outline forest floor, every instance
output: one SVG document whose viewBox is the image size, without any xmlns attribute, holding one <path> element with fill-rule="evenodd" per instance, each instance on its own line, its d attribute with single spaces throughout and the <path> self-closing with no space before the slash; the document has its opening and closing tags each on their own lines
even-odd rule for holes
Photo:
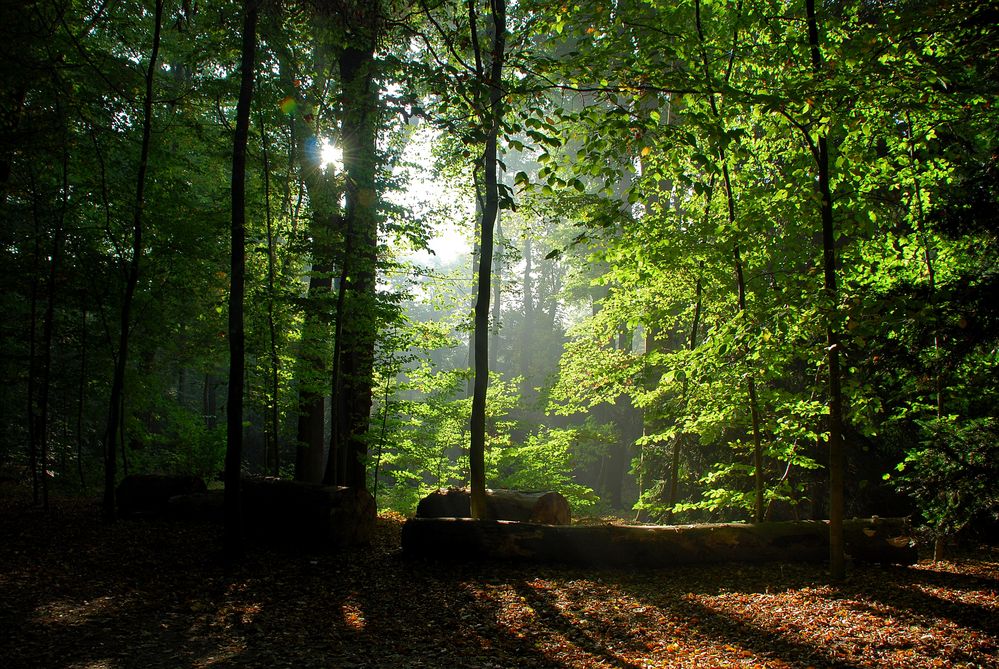
<svg viewBox="0 0 999 669">
<path fill-rule="evenodd" d="M 398 547 L 402 517 L 380 517 L 374 546 L 328 555 L 300 555 L 253 547 L 240 567 L 227 572 L 218 561 L 220 539 L 218 527 L 151 521 L 121 521 L 108 527 L 99 521 L 97 502 L 56 501 L 47 514 L 9 496 L 0 500 L 0 668 L 323 667 L 343 669 L 367 667 L 604 667 L 625 669 L 643 667 L 854 667 L 999 667 L 999 549 L 981 549 L 951 561 L 900 568 L 853 565 L 846 581 L 831 586 L 821 566 L 802 564 L 731 565 L 650 570 L 601 570 L 492 563 L 437 563 L 403 558 Z"/>
</svg>

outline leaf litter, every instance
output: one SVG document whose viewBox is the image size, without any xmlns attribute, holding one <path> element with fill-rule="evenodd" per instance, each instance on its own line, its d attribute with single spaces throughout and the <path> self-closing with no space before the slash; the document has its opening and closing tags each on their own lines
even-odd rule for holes
<svg viewBox="0 0 999 669">
<path fill-rule="evenodd" d="M 787 563 L 719 565 L 668 569 L 601 570 L 525 564 L 442 562 L 406 559 L 399 550 L 400 515 L 380 516 L 374 545 L 333 554 L 303 554 L 252 545 L 241 565 L 227 571 L 219 561 L 220 530 L 213 525 L 125 520 L 109 526 L 99 522 L 96 505 L 58 500 L 47 515 L 8 498 L 0 501 L 0 662 L 7 669 L 26 667 L 106 668 L 133 667 L 293 667 L 646 668 L 976 668 L 999 667 L 999 551 L 985 547 L 954 560 L 908 567 L 853 566 L 846 581 L 833 585 L 820 565 Z"/>
</svg>

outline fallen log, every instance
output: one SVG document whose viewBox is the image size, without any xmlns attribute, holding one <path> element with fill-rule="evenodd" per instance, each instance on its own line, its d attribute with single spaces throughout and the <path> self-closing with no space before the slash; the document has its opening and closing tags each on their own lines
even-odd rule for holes
<svg viewBox="0 0 999 669">
<path fill-rule="evenodd" d="M 249 537 L 269 543 L 313 550 L 327 550 L 369 544 L 374 531 L 376 512 L 374 499 L 367 491 L 357 488 L 335 487 L 274 478 L 245 478 L 242 482 L 243 523 L 245 532 Z"/>
<path fill-rule="evenodd" d="M 205 492 L 207 488 L 205 482 L 200 477 L 180 475 L 142 474 L 138 475 L 133 474 L 125 477 L 118 485 L 115 496 L 119 515 L 125 517 L 157 516 L 166 513 L 169 501 L 173 496 Z"/>
<path fill-rule="evenodd" d="M 823 521 L 800 521 L 765 523 L 754 525 L 732 523 L 677 526 L 592 525 L 556 526 L 516 522 L 445 518 L 415 518 L 406 522 L 402 531 L 402 548 L 406 555 L 442 559 L 490 559 L 553 562 L 592 566 L 666 567 L 676 565 L 733 562 L 800 561 L 821 562 L 828 559 L 828 523 Z M 844 531 L 847 554 L 859 561 L 910 565 L 917 561 L 916 549 L 911 543 L 907 520 L 873 518 L 846 521 Z"/>
<path fill-rule="evenodd" d="M 525 491 L 501 489 L 486 489 L 486 518 L 490 520 L 507 520 L 556 525 L 568 525 L 571 521 L 571 513 L 569 504 L 565 497 L 559 493 L 550 491 Z M 470 518 L 470 494 L 468 489 L 461 488 L 433 491 L 419 502 L 416 512 L 417 518 Z"/>
</svg>

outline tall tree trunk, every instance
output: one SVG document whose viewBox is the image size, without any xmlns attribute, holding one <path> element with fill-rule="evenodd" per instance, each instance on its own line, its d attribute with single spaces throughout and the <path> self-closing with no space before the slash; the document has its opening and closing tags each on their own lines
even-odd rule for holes
<svg viewBox="0 0 999 669">
<path fill-rule="evenodd" d="M 105 474 L 103 504 L 103 517 L 109 522 L 115 519 L 116 454 L 115 450 L 116 440 L 115 436 L 122 417 L 121 409 L 124 391 L 124 377 L 127 364 L 132 304 L 138 281 L 143 244 L 143 227 L 144 193 L 151 139 L 154 76 L 157 68 L 164 0 L 156 0 L 154 17 L 153 41 L 148 68 L 145 75 L 145 92 L 143 102 L 143 127 L 139 161 L 136 179 L 136 194 L 133 208 L 132 235 L 132 251 L 121 309 L 118 352 L 115 365 L 110 393 L 108 418 L 104 444 L 105 460 Z"/>
<path fill-rule="evenodd" d="M 241 75 L 233 148 L 231 188 L 231 272 L 228 328 L 230 357 L 227 404 L 227 442 L 225 460 L 224 521 L 224 556 L 230 564 L 239 558 L 243 549 L 241 522 L 241 472 L 243 429 L 243 389 L 245 377 L 245 342 L 244 319 L 245 267 L 245 196 L 246 150 L 248 140 L 250 109 L 254 78 L 258 0 L 244 0 L 244 15 L 240 71 Z"/>
<path fill-rule="evenodd" d="M 534 331 L 533 281 L 532 277 L 533 249 L 531 230 L 524 229 L 524 248 L 523 301 L 524 319 L 522 327 L 521 340 L 520 374 L 523 376 L 525 389 L 532 387 L 530 376 L 533 349 L 532 342 Z"/>
<path fill-rule="evenodd" d="M 483 214 L 483 204 L 478 192 L 478 186 L 477 181 L 475 185 L 476 191 L 474 218 L 473 244 L 471 254 L 471 306 L 474 314 L 478 293 L 478 287 L 477 283 L 481 264 L 481 226 Z M 475 330 L 474 324 L 468 335 L 467 367 L 474 372 L 476 359 L 475 342 Z M 466 398 L 472 398 L 474 394 L 474 374 L 466 383 Z M 477 179 L 477 174 L 472 179 Z"/>
<path fill-rule="evenodd" d="M 830 575 L 835 581 L 845 578 L 845 557 L 843 531 L 845 508 L 844 484 L 845 480 L 845 448 L 842 435 L 842 399 L 839 357 L 839 335 L 836 315 L 838 296 L 835 240 L 827 136 L 819 135 L 815 153 L 818 175 L 817 187 L 821 199 L 824 287 L 828 304 L 827 349 L 827 362 L 829 378 L 828 423 L 830 506 L 829 512 L 830 552 Z M 812 70 L 816 76 L 821 76 L 824 65 L 819 43 L 818 25 L 814 0 L 806 0 L 806 13 Z"/>
<path fill-rule="evenodd" d="M 342 224 L 340 208 L 341 191 L 330 172 L 321 165 L 317 130 L 324 120 L 320 110 L 313 109 L 297 81 L 297 64 L 276 11 L 264 15 L 265 39 L 275 54 L 279 65 L 279 79 L 285 90 L 294 93 L 297 110 L 290 114 L 290 145 L 288 159 L 289 175 L 297 162 L 299 183 L 297 198 L 294 203 L 290 183 L 286 183 L 283 207 L 291 217 L 289 237 L 297 237 L 299 216 L 306 194 L 312 213 L 308 225 L 308 235 L 311 239 L 311 268 L 307 296 L 304 300 L 302 334 L 297 353 L 297 422 L 294 476 L 297 480 L 317 483 L 322 480 L 325 447 L 326 385 L 329 371 L 327 362 L 331 320 L 330 297 L 335 262 L 333 252 Z M 311 88 L 317 91 L 326 91 L 329 82 L 325 66 L 333 57 L 328 36 L 335 28 L 318 6 L 311 18 L 316 67 Z M 307 114 L 315 112 L 316 117 L 307 119 Z"/>
<path fill-rule="evenodd" d="M 479 81 L 488 86 L 488 95 L 480 95 L 480 116 L 485 127 L 486 142 L 483 158 L 484 184 L 484 202 L 482 211 L 480 247 L 481 251 L 474 316 L 475 358 L 473 396 L 470 425 L 470 447 L 469 451 L 471 496 L 471 514 L 473 518 L 483 518 L 486 512 L 485 495 L 485 466 L 484 462 L 485 444 L 486 398 L 488 383 L 488 324 L 494 229 L 499 207 L 498 188 L 498 141 L 499 127 L 502 116 L 502 76 L 506 31 L 505 0 L 491 0 L 492 44 L 489 73 L 485 72 L 482 62 L 474 0 L 468 0 L 469 26 L 476 57 Z"/>
<path fill-rule="evenodd" d="M 85 412 L 86 398 L 86 380 L 88 344 L 88 330 L 87 326 L 88 310 L 85 302 L 81 315 L 80 344 L 80 360 L 79 381 L 77 391 L 76 437 L 76 452 L 78 473 L 82 490 L 86 493 L 87 487 L 83 463 L 83 417 Z"/>
<path fill-rule="evenodd" d="M 760 413 L 754 375 L 750 369 L 746 376 L 753 442 L 754 484 L 755 489 L 754 502 L 754 522 L 762 522 L 764 507 L 764 487 L 762 453 L 762 441 L 760 431 Z M 701 5 L 699 0 L 695 0 L 695 18 L 702 59 L 702 68 L 708 91 L 711 111 L 721 130 L 725 129 L 716 97 L 714 81 L 706 48 L 701 16 Z M 722 173 L 727 205 L 728 221 L 733 230 L 736 222 L 735 198 L 727 162 L 727 153 L 724 143 L 719 143 L 717 151 L 722 167 Z M 733 247 L 733 257 L 737 288 L 737 297 L 739 312 L 745 317 L 746 311 L 746 289 L 740 245 L 737 241 Z M 726 85 L 731 75 L 738 40 L 739 28 L 738 24 L 741 7 L 741 0 L 737 6 L 736 26 L 733 30 L 732 43 L 724 79 Z"/>
<path fill-rule="evenodd" d="M 325 429 L 325 398 L 322 392 L 313 387 L 299 387 L 299 412 L 297 424 L 297 442 L 295 466 L 295 479 L 300 481 L 317 482 L 321 479 Z M 333 284 L 327 266 L 314 263 L 308 290 L 308 304 L 303 327 L 302 345 L 307 348 L 311 346 L 320 346 L 320 332 L 325 330 L 328 319 L 327 308 L 324 304 Z M 311 372 L 323 373 L 327 367 L 316 351 L 307 350 L 301 354 L 302 376 L 307 378 Z M 302 378 L 298 383 L 308 385 L 308 379 Z M 317 249 L 321 245 L 317 240 L 313 247 Z M 314 250 L 314 257 L 318 257 L 320 252 Z"/>
<path fill-rule="evenodd" d="M 492 299 L 492 326 L 490 330 L 491 340 L 489 347 L 490 359 L 489 365 L 490 369 L 496 369 L 498 364 L 499 341 L 501 320 L 502 275 L 504 269 L 502 251 L 503 247 L 502 214 L 499 210 L 497 214 L 495 231 L 496 247 L 500 249 L 499 255 L 494 255 L 494 272 L 491 280 L 493 292 Z"/>
<path fill-rule="evenodd" d="M 679 477 L 680 457 L 682 447 L 688 444 L 690 437 L 686 434 L 680 434 L 674 439 L 670 470 L 670 481 L 665 521 L 669 523 L 672 519 L 673 509 L 677 501 Z M 693 351 L 697 346 L 697 340 L 700 324 L 700 319 L 702 307 L 702 277 L 704 265 L 704 261 L 700 261 L 698 269 L 698 273 L 695 285 L 695 306 L 688 341 L 688 350 Z M 685 376 L 683 382 L 682 394 L 683 398 L 683 409 L 685 412 L 688 402 L 688 392 L 689 378 Z M 705 219 L 710 212 L 710 195 L 706 198 L 705 213 Z"/>
<path fill-rule="evenodd" d="M 262 155 L 264 179 L 264 197 L 268 262 L 267 279 L 267 317 L 271 386 L 268 395 L 267 408 L 268 412 L 265 447 L 265 470 L 275 477 L 279 476 L 280 470 L 279 432 L 280 359 L 278 353 L 275 313 L 276 299 L 276 246 L 271 209 L 269 146 L 263 113 L 259 113 L 259 119 L 262 147 Z"/>
<path fill-rule="evenodd" d="M 374 81 L 374 56 L 379 19 L 376 9 L 372 9 L 357 45 L 345 48 L 339 60 L 345 104 L 342 128 L 344 147 L 344 167 L 348 183 L 345 214 L 345 229 L 349 231 L 351 254 L 351 270 L 343 286 L 346 291 L 343 308 L 341 363 L 345 433 L 342 484 L 366 489 L 367 435 L 372 404 L 372 385 L 375 343 L 378 325 L 375 305 L 378 219 L 378 199 L 376 187 L 377 155 L 377 91 Z"/>
<path fill-rule="evenodd" d="M 38 504 L 40 497 L 40 483 L 38 475 L 38 420 L 36 402 L 36 386 L 38 382 L 37 343 L 39 286 L 40 280 L 41 236 L 41 215 L 39 209 L 39 197 L 33 167 L 29 167 L 30 186 L 32 194 L 32 210 L 34 245 L 32 259 L 31 282 L 29 308 L 29 342 L 27 392 L 27 410 L 28 460 L 32 483 L 32 496 L 33 504 Z"/>
<path fill-rule="evenodd" d="M 54 334 L 55 304 L 57 289 L 56 283 L 62 251 L 65 228 L 65 217 L 68 204 L 69 191 L 68 174 L 68 137 L 63 137 L 61 208 L 53 238 L 47 285 L 48 294 L 43 324 L 43 356 L 39 402 L 38 439 L 40 445 L 42 502 L 45 510 L 49 509 L 48 463 L 49 459 L 49 400 L 52 376 L 52 350 Z M 56 103 L 62 117 L 61 104 Z M 66 119 L 60 119 L 64 124 Z"/>
</svg>

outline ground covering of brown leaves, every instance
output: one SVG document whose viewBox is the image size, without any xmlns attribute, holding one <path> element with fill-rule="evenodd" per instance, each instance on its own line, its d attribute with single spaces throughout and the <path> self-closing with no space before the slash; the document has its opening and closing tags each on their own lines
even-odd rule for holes
<svg viewBox="0 0 999 669">
<path fill-rule="evenodd" d="M 46 514 L 19 501 L 0 499 L 0 667 L 88 668 L 151 667 L 480 667 L 765 667 L 774 669 L 816 667 L 999 667 L 999 550 L 984 549 L 952 561 L 899 569 L 856 565 L 845 582 L 831 586 L 821 566 L 794 564 L 736 565 L 650 570 L 605 570 L 491 563 L 435 563 L 404 558 L 399 549 L 400 517 L 381 517 L 374 546 L 330 555 L 304 555 L 254 547 L 240 566 L 227 572 L 218 562 L 219 530 L 213 526 L 125 520 L 108 527 L 99 522 L 95 503 L 59 502 Z"/>
</svg>

